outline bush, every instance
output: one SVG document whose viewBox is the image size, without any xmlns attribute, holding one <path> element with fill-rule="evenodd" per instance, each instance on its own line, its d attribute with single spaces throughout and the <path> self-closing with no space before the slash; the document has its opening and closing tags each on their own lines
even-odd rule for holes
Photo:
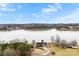
<svg viewBox="0 0 79 59">
<path fill-rule="evenodd" d="M 1 49 L 3 53 L 4 49 L 5 51 L 8 45 L 9 47 L 9 44 L 7 43 L 3 44 L 1 44 Z"/>
<path fill-rule="evenodd" d="M 15 50 L 9 47 L 7 47 L 7 49 L 3 52 L 3 56 L 17 56 L 17 54 Z"/>
<path fill-rule="evenodd" d="M 26 41 L 22 42 L 14 41 L 16 42 L 10 41 L 10 43 L 6 43 L 2 44 L 4 43 L 0 44 L 0 55 L 8 56 L 12 56 L 21 55 L 19 56 L 31 55 L 31 49 L 33 45 L 27 43 Z"/>
<path fill-rule="evenodd" d="M 23 44 L 19 45 L 17 49 L 20 51 L 20 55 L 22 56 L 29 55 L 31 55 L 31 45 L 26 44 Z M 30 51 L 30 54 L 29 53 Z"/>
</svg>

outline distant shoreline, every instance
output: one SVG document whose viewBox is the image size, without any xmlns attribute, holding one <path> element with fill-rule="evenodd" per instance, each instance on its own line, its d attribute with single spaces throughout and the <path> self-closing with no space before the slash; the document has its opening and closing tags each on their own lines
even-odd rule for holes
<svg viewBox="0 0 79 59">
<path fill-rule="evenodd" d="M 0 24 L 0 31 L 4 31 L 8 30 L 6 31 L 17 30 L 22 30 L 20 29 L 27 30 L 47 30 L 54 29 L 62 31 L 79 31 L 79 24 Z"/>
</svg>

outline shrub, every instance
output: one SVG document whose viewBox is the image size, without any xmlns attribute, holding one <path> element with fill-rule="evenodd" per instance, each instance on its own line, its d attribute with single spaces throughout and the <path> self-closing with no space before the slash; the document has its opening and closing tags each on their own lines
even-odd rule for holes
<svg viewBox="0 0 79 59">
<path fill-rule="evenodd" d="M 26 44 L 22 44 L 18 46 L 18 50 L 20 51 L 20 55 L 23 56 L 27 55 L 31 55 L 31 45 Z"/>
<path fill-rule="evenodd" d="M 16 56 L 17 54 L 15 50 L 13 48 L 7 47 L 7 49 L 3 52 L 3 56 Z"/>
<path fill-rule="evenodd" d="M 4 43 L 0 44 L 0 55 L 8 56 L 12 56 L 21 55 L 19 56 L 31 55 L 31 49 L 33 45 L 29 44 L 25 41 L 24 42 L 14 41 L 10 41 L 10 43 Z"/>
</svg>

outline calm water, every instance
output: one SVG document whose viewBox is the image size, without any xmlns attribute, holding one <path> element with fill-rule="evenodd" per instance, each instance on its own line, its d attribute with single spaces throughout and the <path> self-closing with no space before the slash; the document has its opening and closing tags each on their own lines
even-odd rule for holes
<svg viewBox="0 0 79 59">
<path fill-rule="evenodd" d="M 39 41 L 43 40 L 47 42 L 51 42 L 51 36 L 55 37 L 53 38 L 56 39 L 56 35 L 59 35 L 61 39 L 63 39 L 69 41 L 75 40 L 79 41 L 79 31 L 60 31 L 53 29 L 50 30 L 44 31 L 36 31 L 22 30 L 8 31 L 4 32 L 6 31 L 0 31 L 0 40 L 3 41 L 3 40 L 7 42 L 7 41 L 12 40 L 17 38 L 18 39 L 25 39 L 29 41 L 30 42 L 33 40 Z"/>
</svg>

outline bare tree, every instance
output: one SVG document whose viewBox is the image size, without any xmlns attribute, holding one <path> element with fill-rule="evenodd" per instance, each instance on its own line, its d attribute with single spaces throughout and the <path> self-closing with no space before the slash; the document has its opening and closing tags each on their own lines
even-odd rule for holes
<svg viewBox="0 0 79 59">
<path fill-rule="evenodd" d="M 37 46 L 36 45 L 36 41 L 34 40 L 32 40 L 33 47 Z"/>
<path fill-rule="evenodd" d="M 32 40 L 32 44 L 35 45 L 36 41 L 35 43 L 35 40 Z"/>
<path fill-rule="evenodd" d="M 61 46 L 62 48 L 66 48 L 67 43 L 66 40 L 62 40 L 61 42 Z"/>
<path fill-rule="evenodd" d="M 56 43 L 58 43 L 56 44 L 60 43 L 60 37 L 57 35 Z"/>
<path fill-rule="evenodd" d="M 73 40 L 71 43 L 72 46 L 78 46 L 78 44 L 76 40 Z"/>
<path fill-rule="evenodd" d="M 51 40 L 53 44 L 54 42 L 54 37 L 52 35 Z"/>
</svg>

